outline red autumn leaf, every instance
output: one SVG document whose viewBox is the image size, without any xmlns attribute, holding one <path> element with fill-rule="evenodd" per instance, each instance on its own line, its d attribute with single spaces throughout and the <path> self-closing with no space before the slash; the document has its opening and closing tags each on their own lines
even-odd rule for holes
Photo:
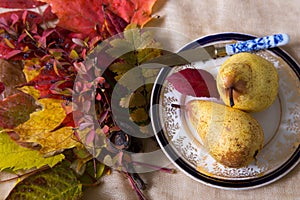
<svg viewBox="0 0 300 200">
<path fill-rule="evenodd" d="M 41 2 L 40 2 L 36 0 L 1 0 L 0 3 L 0 7 L 5 8 L 20 8 L 18 9 L 32 8 L 40 6 L 46 4 Z"/>
<path fill-rule="evenodd" d="M 219 96 L 216 85 L 216 82 L 213 76 L 208 72 L 204 70 L 198 69 L 192 69 L 188 68 L 175 73 L 168 77 L 167 80 L 173 85 L 176 90 L 185 95 L 188 95 L 198 97 L 215 97 L 217 98 Z"/>
<path fill-rule="evenodd" d="M 10 59 L 19 60 L 23 59 L 23 54 L 24 54 L 23 50 L 27 47 L 32 48 L 30 47 L 35 45 L 27 42 L 23 42 L 24 38 L 28 36 L 26 32 L 22 32 L 24 28 L 26 30 L 30 27 L 29 31 L 33 32 L 37 26 L 37 24 L 43 23 L 43 17 L 39 14 L 34 12 L 28 11 L 11 11 L 13 12 L 0 13 L 0 29 L 3 29 L 0 35 L 0 58 L 6 59 Z M 14 39 L 18 36 L 18 40 Z"/>
<path fill-rule="evenodd" d="M 31 96 L 21 92 L 16 94 L 15 94 L 8 97 L 1 101 L 0 102 L 0 127 L 5 128 L 13 128 L 23 123 L 29 119 L 30 117 L 30 113 L 36 111 L 38 107 L 39 108 L 35 103 L 35 99 Z"/>
<path fill-rule="evenodd" d="M 124 19 L 126 22 L 131 23 L 137 24 L 141 26 L 145 25 L 150 19 L 151 21 L 152 8 L 155 3 L 158 0 L 126 0 L 128 1 L 120 0 L 112 0 L 111 3 L 107 2 L 109 6 L 108 7 L 115 13 Z"/>
<path fill-rule="evenodd" d="M 67 127 L 75 127 L 75 123 L 73 117 L 73 112 L 72 112 L 68 114 L 67 114 L 64 120 L 56 127 L 52 130 L 50 131 L 53 132 L 60 129 L 60 128 Z"/>
<path fill-rule="evenodd" d="M 51 6 L 48 6 L 43 13 L 44 20 L 47 21 L 51 21 L 57 19 L 57 17 L 52 11 Z"/>
<path fill-rule="evenodd" d="M 105 39 L 109 37 L 122 32 L 128 24 L 125 20 L 118 16 L 108 9 L 103 8 L 104 10 L 104 22 L 101 29 L 101 34 L 104 40 Z"/>
<path fill-rule="evenodd" d="M 5 89 L 5 86 L 3 82 L 0 82 L 0 96 Z"/>
<path fill-rule="evenodd" d="M 157 1 L 155 0 L 92 0 L 88 1 L 84 0 L 66 0 L 62 2 L 61 0 L 40 0 L 47 3 L 52 7 L 52 11 L 58 16 L 59 20 L 58 25 L 67 29 L 71 31 L 86 34 L 86 35 L 95 34 L 104 26 L 105 20 L 107 16 L 106 12 L 110 12 L 114 13 L 114 17 L 109 19 L 113 25 L 123 20 L 127 23 L 135 23 L 142 26 L 151 19 L 152 6 Z"/>
<path fill-rule="evenodd" d="M 66 96 L 64 92 L 65 89 L 72 89 L 73 87 L 73 80 L 68 80 L 63 76 L 65 76 L 63 72 L 61 71 L 60 70 L 61 76 L 58 76 L 54 69 L 47 69 L 45 68 L 41 70 L 41 72 L 37 76 L 30 81 L 26 83 L 19 86 L 19 87 L 26 86 L 32 86 L 40 92 L 40 98 L 47 98 L 62 99 Z M 56 87 L 55 83 L 61 83 L 56 85 L 58 86 Z M 61 91 L 61 93 L 58 92 Z"/>
<path fill-rule="evenodd" d="M 0 43 L 0 57 L 1 59 L 5 59 L 7 60 L 11 58 L 16 56 L 17 55 L 23 51 L 16 49 L 12 49 L 6 45 L 1 42 Z"/>
<path fill-rule="evenodd" d="M 47 3 L 51 6 L 53 12 L 58 16 L 59 20 L 58 25 L 66 29 L 74 32 L 83 33 L 87 35 L 95 32 L 96 26 L 102 26 L 104 19 L 102 7 L 102 1 L 98 0 L 91 1 L 81 0 L 67 0 L 63 1 L 59 0 L 42 0 Z"/>
<path fill-rule="evenodd" d="M 5 29 L 9 28 L 12 24 L 15 19 L 16 21 L 16 18 L 24 20 L 24 17 L 29 24 L 27 25 L 40 24 L 45 21 L 43 21 L 43 17 L 39 14 L 35 12 L 29 11 L 24 11 L 18 10 L 20 11 L 13 11 L 0 13 L 0 18 L 1 22 L 0 27 Z"/>
</svg>

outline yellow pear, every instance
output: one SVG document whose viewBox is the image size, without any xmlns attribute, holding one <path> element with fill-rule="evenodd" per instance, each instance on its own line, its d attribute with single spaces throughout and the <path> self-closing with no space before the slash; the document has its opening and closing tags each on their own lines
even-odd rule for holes
<svg viewBox="0 0 300 200">
<path fill-rule="evenodd" d="M 200 100 L 194 100 L 187 103 L 186 108 L 188 118 L 202 140 L 204 145 L 210 154 L 215 160 L 224 165 L 230 167 L 240 167 L 248 165 L 256 156 L 263 146 L 264 140 L 264 133 L 259 123 L 250 115 L 244 112 L 227 106 L 212 102 Z"/>
<path fill-rule="evenodd" d="M 221 98 L 226 105 L 242 110 L 249 112 L 257 112 L 265 109 L 271 105 L 276 98 L 278 91 L 278 73 L 276 69 L 273 64 L 262 57 L 258 55 L 250 53 L 240 53 L 230 57 L 224 62 L 219 70 L 217 77 L 217 87 Z"/>
</svg>

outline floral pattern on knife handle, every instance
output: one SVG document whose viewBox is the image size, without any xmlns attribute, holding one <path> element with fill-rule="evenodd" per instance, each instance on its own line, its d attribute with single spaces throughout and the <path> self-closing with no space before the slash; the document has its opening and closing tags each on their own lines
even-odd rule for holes
<svg viewBox="0 0 300 200">
<path fill-rule="evenodd" d="M 289 41 L 289 36 L 286 34 L 274 34 L 276 35 L 261 37 L 263 38 L 258 38 L 251 40 L 240 42 L 233 44 L 229 44 L 225 46 L 227 55 L 232 55 L 237 53 L 246 52 L 251 52 L 260 50 L 267 49 L 284 45 L 288 43 Z"/>
</svg>

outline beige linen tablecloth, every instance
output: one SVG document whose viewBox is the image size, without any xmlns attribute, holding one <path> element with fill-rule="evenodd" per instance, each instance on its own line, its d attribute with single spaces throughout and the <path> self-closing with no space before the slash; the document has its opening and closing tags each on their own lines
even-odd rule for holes
<svg viewBox="0 0 300 200">
<path fill-rule="evenodd" d="M 154 14 L 159 15 L 160 19 L 155 19 L 146 25 L 149 27 L 157 27 L 169 29 L 170 33 L 168 36 L 170 48 L 175 51 L 179 49 L 182 45 L 195 39 L 207 35 L 222 32 L 238 32 L 251 34 L 259 36 L 270 35 L 276 33 L 285 33 L 289 34 L 291 39 L 290 43 L 282 48 L 288 52 L 300 64 L 300 24 L 299 20 L 300 10 L 299 0 L 190 0 L 158 0 L 154 8 Z M 299 165 L 282 178 L 275 182 L 260 188 L 242 191 L 234 191 L 218 189 L 197 182 L 178 170 L 176 174 L 168 174 L 157 171 L 141 174 L 141 176 L 147 184 L 147 189 L 144 194 L 150 200 L 179 200 L 200 199 L 207 200 L 211 199 L 230 200 L 300 200 L 300 167 Z M 104 176 L 100 185 L 85 192 L 84 200 L 131 200 L 138 199 L 131 187 L 127 179 L 120 173 L 115 171 L 110 175 Z M 168 159 L 164 156 L 162 162 L 168 163 Z M 169 168 L 176 168 L 171 164 L 169 164 Z M 179 33 L 174 35 L 175 32 Z"/>
<path fill-rule="evenodd" d="M 300 10 L 300 5 L 298 0 L 267 0 L 263 1 L 257 0 L 158 0 L 153 12 L 161 17 L 152 21 L 146 26 L 168 28 L 172 32 L 176 31 L 184 35 L 185 39 L 183 40 L 175 38 L 170 34 L 170 40 L 175 44 L 174 48 L 178 48 L 185 43 L 206 35 L 221 32 L 239 32 L 262 36 L 278 33 L 285 33 L 289 34 L 291 39 L 290 43 L 282 48 L 285 50 L 300 63 L 300 24 L 299 20 Z M 158 171 L 147 173 L 141 175 L 147 184 L 148 188 L 145 193 L 148 198 L 154 200 L 168 200 L 207 199 L 233 200 L 237 199 L 246 200 L 300 200 L 300 166 L 298 166 L 280 180 L 261 188 L 243 191 L 231 191 L 213 188 L 197 182 L 179 171 L 177 174 L 166 174 Z M 116 199 L 117 200 L 130 200 L 137 199 L 136 195 L 129 184 L 127 179 L 118 172 L 114 172 L 110 175 L 104 177 L 100 186 L 87 191 L 84 199 L 91 200 L 99 199 L 104 200 Z M 175 167 L 171 165 L 168 167 Z"/>
</svg>

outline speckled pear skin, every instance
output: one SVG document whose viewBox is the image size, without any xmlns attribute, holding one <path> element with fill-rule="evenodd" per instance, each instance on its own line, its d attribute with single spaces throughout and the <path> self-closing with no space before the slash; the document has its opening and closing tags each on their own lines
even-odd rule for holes
<svg viewBox="0 0 300 200">
<path fill-rule="evenodd" d="M 249 114 L 239 110 L 227 106 L 212 102 L 200 100 L 194 100 L 187 103 L 186 108 L 188 118 L 202 140 L 204 145 L 212 157 L 217 161 L 225 166 L 237 168 L 245 166 L 249 164 L 263 147 L 264 141 L 264 133 L 259 123 Z"/>
<path fill-rule="evenodd" d="M 278 93 L 278 83 L 279 79 L 277 70 L 272 63 L 258 55 L 250 53 L 239 53 L 228 58 L 222 65 L 219 70 L 217 77 L 217 87 L 221 98 L 226 105 L 230 106 L 229 93 L 229 88 L 233 86 L 233 94 L 234 104 L 233 108 L 239 109 L 248 112 L 258 112 L 263 110 L 269 107 L 274 101 Z"/>
</svg>

